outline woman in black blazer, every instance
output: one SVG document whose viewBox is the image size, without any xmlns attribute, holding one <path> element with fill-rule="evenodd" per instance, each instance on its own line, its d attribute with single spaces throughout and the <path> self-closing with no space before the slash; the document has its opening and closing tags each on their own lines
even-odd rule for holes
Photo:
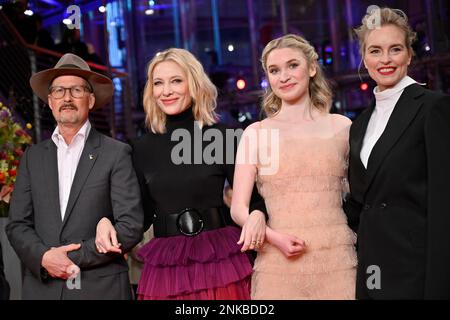
<svg viewBox="0 0 450 320">
<path fill-rule="evenodd" d="M 362 26 L 356 30 L 360 43 L 360 49 L 365 67 L 377 86 L 374 90 L 376 101 L 375 105 L 367 109 L 354 121 L 350 131 L 349 179 L 351 192 L 344 205 L 350 225 L 358 233 L 358 263 L 356 297 L 360 299 L 450 299 L 450 97 L 426 89 L 406 75 L 413 53 L 411 45 L 416 36 L 408 24 L 406 15 L 402 11 L 385 8 L 374 10 L 364 17 Z"/>
</svg>

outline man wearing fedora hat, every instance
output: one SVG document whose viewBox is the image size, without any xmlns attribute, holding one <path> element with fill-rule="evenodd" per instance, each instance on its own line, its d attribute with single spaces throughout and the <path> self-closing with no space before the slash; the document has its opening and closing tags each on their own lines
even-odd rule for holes
<svg viewBox="0 0 450 320">
<path fill-rule="evenodd" d="M 12 245 L 25 267 L 23 282 L 23 299 L 131 299 L 131 289 L 128 276 L 128 266 L 122 254 L 130 250 L 142 239 L 143 217 L 139 187 L 130 156 L 131 148 L 125 144 L 98 133 L 91 125 L 88 119 L 89 112 L 108 103 L 113 96 L 113 84 L 109 78 L 92 71 L 84 60 L 74 54 L 65 54 L 53 68 L 34 74 L 29 81 L 35 94 L 50 106 L 57 125 L 51 138 L 28 148 L 22 157 L 10 207 L 10 220 L 5 230 Z M 121 246 L 117 253 L 99 254 L 96 249 L 95 238 L 97 222 L 105 217 L 113 220 Z"/>
</svg>

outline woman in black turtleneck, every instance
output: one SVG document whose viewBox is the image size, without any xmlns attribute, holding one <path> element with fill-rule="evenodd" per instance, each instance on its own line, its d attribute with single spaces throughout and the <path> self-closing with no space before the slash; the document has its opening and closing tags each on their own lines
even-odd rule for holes
<svg viewBox="0 0 450 320">
<path fill-rule="evenodd" d="M 141 187 L 145 216 L 145 230 L 153 223 L 155 237 L 137 253 L 145 261 L 138 288 L 138 299 L 249 299 L 251 265 L 247 256 L 238 244 L 240 229 L 233 225 L 223 202 L 223 188 L 226 179 L 232 185 L 233 180 L 235 151 L 238 143 L 233 131 L 229 131 L 222 125 L 218 124 L 215 111 L 217 91 L 194 56 L 184 49 L 169 49 L 155 56 L 148 67 L 148 79 L 144 93 L 144 108 L 146 112 L 146 123 L 151 131 L 133 143 L 133 160 Z M 249 218 L 261 237 L 265 235 L 264 201 L 254 192 Z M 109 244 L 100 239 L 110 238 L 111 228 L 109 220 L 102 220 L 99 224 L 97 239 L 99 252 L 114 251 Z M 255 248 L 256 239 L 245 239 L 242 249 Z"/>
</svg>

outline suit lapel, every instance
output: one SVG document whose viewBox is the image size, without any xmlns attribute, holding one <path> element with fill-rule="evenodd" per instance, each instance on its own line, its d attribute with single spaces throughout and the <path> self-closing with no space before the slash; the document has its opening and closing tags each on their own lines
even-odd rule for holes
<svg viewBox="0 0 450 320">
<path fill-rule="evenodd" d="M 361 114 L 358 119 L 354 123 L 352 130 L 352 133 L 350 137 L 350 147 L 352 158 L 359 162 L 360 165 L 365 169 L 364 165 L 362 163 L 360 156 L 364 138 L 368 125 L 370 119 L 375 107 L 375 104 L 372 104 L 372 106 Z"/>
<path fill-rule="evenodd" d="M 66 210 L 62 226 L 63 229 L 71 213 L 81 191 L 95 163 L 98 156 L 98 149 L 100 146 L 100 136 L 97 131 L 93 128 L 91 128 L 88 138 L 86 142 L 79 161 L 72 185 Z"/>
<path fill-rule="evenodd" d="M 57 150 L 56 146 L 50 138 L 46 143 L 46 149 L 43 155 L 42 163 L 44 172 L 44 176 L 47 180 L 46 186 L 49 199 L 45 200 L 50 202 L 52 208 L 51 212 L 54 212 L 55 224 L 60 227 L 62 222 L 61 217 L 59 190 L 58 165 L 57 156 Z"/>
<path fill-rule="evenodd" d="M 365 192 L 367 192 L 380 166 L 388 153 L 396 143 L 415 117 L 422 104 L 417 98 L 418 97 L 423 94 L 424 90 L 421 86 L 414 84 L 405 89 L 397 103 L 388 121 L 386 128 L 373 148 L 368 161 Z"/>
</svg>

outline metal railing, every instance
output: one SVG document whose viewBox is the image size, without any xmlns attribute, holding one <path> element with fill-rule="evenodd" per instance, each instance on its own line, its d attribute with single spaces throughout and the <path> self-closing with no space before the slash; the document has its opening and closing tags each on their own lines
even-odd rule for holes
<svg viewBox="0 0 450 320">
<path fill-rule="evenodd" d="M 31 75 L 39 71 L 53 67 L 63 54 L 26 43 L 22 37 L 4 14 L 0 10 L 0 95 L 4 97 L 10 109 L 24 121 L 33 124 L 33 141 L 38 142 L 49 137 L 54 129 L 55 123 L 50 109 L 33 93 L 29 83 Z M 90 113 L 90 120 L 95 128 L 105 134 L 125 140 L 134 136 L 131 110 L 134 104 L 130 90 L 128 74 L 99 64 L 88 62 L 91 70 L 106 75 L 115 80 L 115 86 L 122 90 L 115 90 L 113 101 L 107 106 Z"/>
</svg>

